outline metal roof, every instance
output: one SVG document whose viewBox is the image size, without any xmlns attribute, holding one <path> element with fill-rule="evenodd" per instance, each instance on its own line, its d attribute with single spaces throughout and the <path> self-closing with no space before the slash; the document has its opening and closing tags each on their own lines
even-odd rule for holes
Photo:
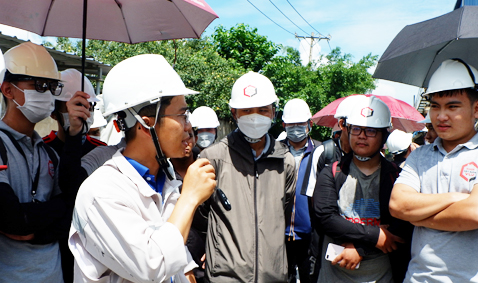
<svg viewBox="0 0 478 283">
<path fill-rule="evenodd" d="M 46 47 L 47 50 L 57 63 L 58 68 L 59 72 L 69 68 L 73 68 L 79 70 L 81 73 L 81 56 L 52 48 Z M 100 62 L 96 61 L 92 58 L 86 58 L 85 75 L 92 81 L 103 81 L 103 77 L 111 70 L 112 66 L 104 64 Z M 4 35 L 0 31 L 0 48 L 4 54 L 8 49 L 9 49 L 19 44 L 26 42 L 26 41 L 19 39 L 15 37 Z M 99 93 L 99 83 L 96 91 Z"/>
</svg>

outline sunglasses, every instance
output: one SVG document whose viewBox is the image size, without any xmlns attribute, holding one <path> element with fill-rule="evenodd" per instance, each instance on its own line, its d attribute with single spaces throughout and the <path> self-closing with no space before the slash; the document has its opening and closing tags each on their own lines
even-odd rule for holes
<svg viewBox="0 0 478 283">
<path fill-rule="evenodd" d="M 35 90 L 40 93 L 44 93 L 48 90 L 55 96 L 61 95 L 62 89 L 64 85 L 58 81 L 44 79 L 38 78 L 23 78 L 18 80 L 19 81 L 32 81 L 34 82 Z"/>
</svg>

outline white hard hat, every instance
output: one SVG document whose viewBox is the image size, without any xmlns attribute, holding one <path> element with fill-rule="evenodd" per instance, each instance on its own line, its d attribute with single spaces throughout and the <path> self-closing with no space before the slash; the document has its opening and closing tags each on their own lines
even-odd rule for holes
<svg viewBox="0 0 478 283">
<path fill-rule="evenodd" d="M 81 90 L 81 81 L 83 77 L 82 73 L 75 69 L 68 69 L 61 72 L 60 75 L 61 80 L 64 86 L 60 95 L 54 97 L 55 100 L 64 101 L 66 102 L 70 100 L 76 92 Z M 94 89 L 91 83 L 86 76 L 84 78 L 84 92 L 90 95 L 89 102 L 95 102 L 99 101 L 96 96 Z"/>
<path fill-rule="evenodd" d="M 5 62 L 2 50 L 0 48 L 0 85 L 2 84 L 4 77 L 6 69 L 5 68 Z"/>
<path fill-rule="evenodd" d="M 426 94 L 436 93 L 441 91 L 461 89 L 472 88 L 476 89 L 476 81 L 478 76 L 478 72 L 473 66 L 469 65 L 462 61 L 458 59 L 450 59 L 442 62 L 438 68 L 433 74 L 430 79 Z"/>
<path fill-rule="evenodd" d="M 278 98 L 276 95 L 273 84 L 268 78 L 261 74 L 250 71 L 242 76 L 234 83 L 231 94 L 231 98 L 229 102 L 230 107 L 240 109 L 258 107 L 266 106 L 278 102 Z"/>
<path fill-rule="evenodd" d="M 424 120 L 422 120 L 416 123 L 431 123 L 431 118 L 430 120 L 429 112 L 428 112 Z"/>
<path fill-rule="evenodd" d="M 389 136 L 386 142 L 387 148 L 388 148 L 390 153 L 394 154 L 398 154 L 402 153 L 406 150 L 407 150 L 412 142 L 413 133 L 407 133 L 400 130 L 394 130 Z"/>
<path fill-rule="evenodd" d="M 89 127 L 92 128 L 97 128 L 102 127 L 107 125 L 107 121 L 103 116 L 101 110 L 95 108 L 94 111 L 94 115 L 93 124 Z"/>
<path fill-rule="evenodd" d="M 346 97 L 338 106 L 334 115 L 334 118 L 339 119 L 345 118 L 346 119 L 350 113 L 351 109 L 360 101 L 364 101 L 367 97 L 364 95 L 353 95 Z"/>
<path fill-rule="evenodd" d="M 124 60 L 113 67 L 105 79 L 103 87 L 103 98 L 105 110 L 103 115 L 106 117 L 111 114 L 131 108 L 138 112 L 142 108 L 150 104 L 158 103 L 160 97 L 169 96 L 176 96 L 193 94 L 197 94 L 198 92 L 186 88 L 180 77 L 162 55 L 154 54 L 142 54 Z M 127 128 L 133 127 L 137 119 L 125 110 L 126 115 L 125 120 Z"/>
<path fill-rule="evenodd" d="M 285 104 L 282 119 L 284 123 L 298 123 L 307 122 L 312 116 L 308 105 L 304 100 L 300 99 L 292 99 Z"/>
<path fill-rule="evenodd" d="M 375 96 L 370 96 L 363 100 L 357 101 L 355 105 L 351 110 L 349 115 L 347 119 L 347 124 L 375 128 L 391 128 L 392 125 L 391 120 L 391 113 L 387 105 L 381 100 Z"/>
<path fill-rule="evenodd" d="M 192 127 L 199 129 L 212 128 L 217 128 L 220 124 L 217 116 L 213 109 L 209 107 L 205 106 L 201 106 L 194 110 L 192 114 L 191 115 L 190 119 Z"/>
<path fill-rule="evenodd" d="M 25 42 L 9 49 L 4 55 L 5 64 L 6 70 L 15 75 L 23 75 L 33 77 L 43 78 L 56 80 L 60 80 L 60 76 L 55 62 L 45 47 L 29 42 Z"/>
</svg>

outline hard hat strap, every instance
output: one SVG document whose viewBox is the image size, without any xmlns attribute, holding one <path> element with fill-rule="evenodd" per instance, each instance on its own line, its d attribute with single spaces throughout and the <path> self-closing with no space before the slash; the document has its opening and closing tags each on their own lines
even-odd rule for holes
<svg viewBox="0 0 478 283">
<path fill-rule="evenodd" d="M 156 159 L 160 167 L 168 178 L 170 180 L 174 180 L 174 177 L 170 171 L 170 165 L 166 157 L 163 153 L 156 133 L 154 125 L 156 125 L 157 117 L 156 119 L 158 111 L 156 111 L 155 123 L 152 127 L 148 126 L 135 110 L 131 108 L 126 109 L 131 113 L 142 126 L 149 130 L 153 142 L 156 150 Z M 156 108 L 159 110 L 159 106 Z"/>
</svg>

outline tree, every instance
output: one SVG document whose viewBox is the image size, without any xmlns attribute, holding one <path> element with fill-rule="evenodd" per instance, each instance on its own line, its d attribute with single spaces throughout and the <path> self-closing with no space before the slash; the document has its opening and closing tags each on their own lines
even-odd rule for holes
<svg viewBox="0 0 478 283">
<path fill-rule="evenodd" d="M 274 85 L 278 96 L 280 100 L 280 106 L 279 110 L 282 110 L 286 102 L 294 98 L 300 98 L 307 102 L 311 110 L 312 115 L 336 99 L 345 96 L 356 93 L 366 93 L 375 88 L 374 80 L 367 69 L 376 64 L 377 60 L 377 56 L 368 55 L 364 57 L 357 63 L 352 62 L 350 54 L 342 54 L 339 48 L 334 49 L 326 58 L 328 62 L 318 66 L 316 70 L 313 70 L 312 65 L 302 66 L 298 57 L 298 51 L 290 47 L 284 48 L 285 55 L 273 58 L 271 62 L 264 67 L 264 75 L 270 78 Z M 313 137 L 319 140 L 324 140 L 331 134 L 331 129 L 323 127 L 314 126 Z M 273 129 L 277 132 L 282 130 L 279 125 Z"/>
<path fill-rule="evenodd" d="M 217 52 L 223 57 L 227 59 L 233 59 L 241 65 L 247 70 L 252 70 L 256 72 L 260 70 L 276 55 L 280 48 L 280 46 L 268 40 L 266 36 L 262 36 L 257 33 L 257 28 L 252 28 L 248 25 L 243 24 L 239 24 L 227 30 L 222 26 L 217 27 L 211 38 Z"/>
<path fill-rule="evenodd" d="M 214 49 L 213 45 L 206 39 L 200 39 L 196 40 L 178 40 L 146 42 L 134 44 L 95 40 L 87 40 L 86 56 L 92 57 L 96 60 L 113 66 L 127 58 L 141 54 L 161 54 L 173 66 L 180 76 L 187 87 L 200 92 L 202 95 L 195 95 L 187 97 L 188 102 L 192 109 L 202 106 L 208 106 L 215 110 L 219 118 L 228 120 L 232 119 L 227 102 L 228 102 L 233 82 L 246 71 L 232 59 L 226 59 L 220 56 Z M 61 50 L 66 49 L 81 56 L 81 48 L 82 42 L 73 42 L 67 38 L 58 38 L 57 43 L 54 47 Z"/>
</svg>

